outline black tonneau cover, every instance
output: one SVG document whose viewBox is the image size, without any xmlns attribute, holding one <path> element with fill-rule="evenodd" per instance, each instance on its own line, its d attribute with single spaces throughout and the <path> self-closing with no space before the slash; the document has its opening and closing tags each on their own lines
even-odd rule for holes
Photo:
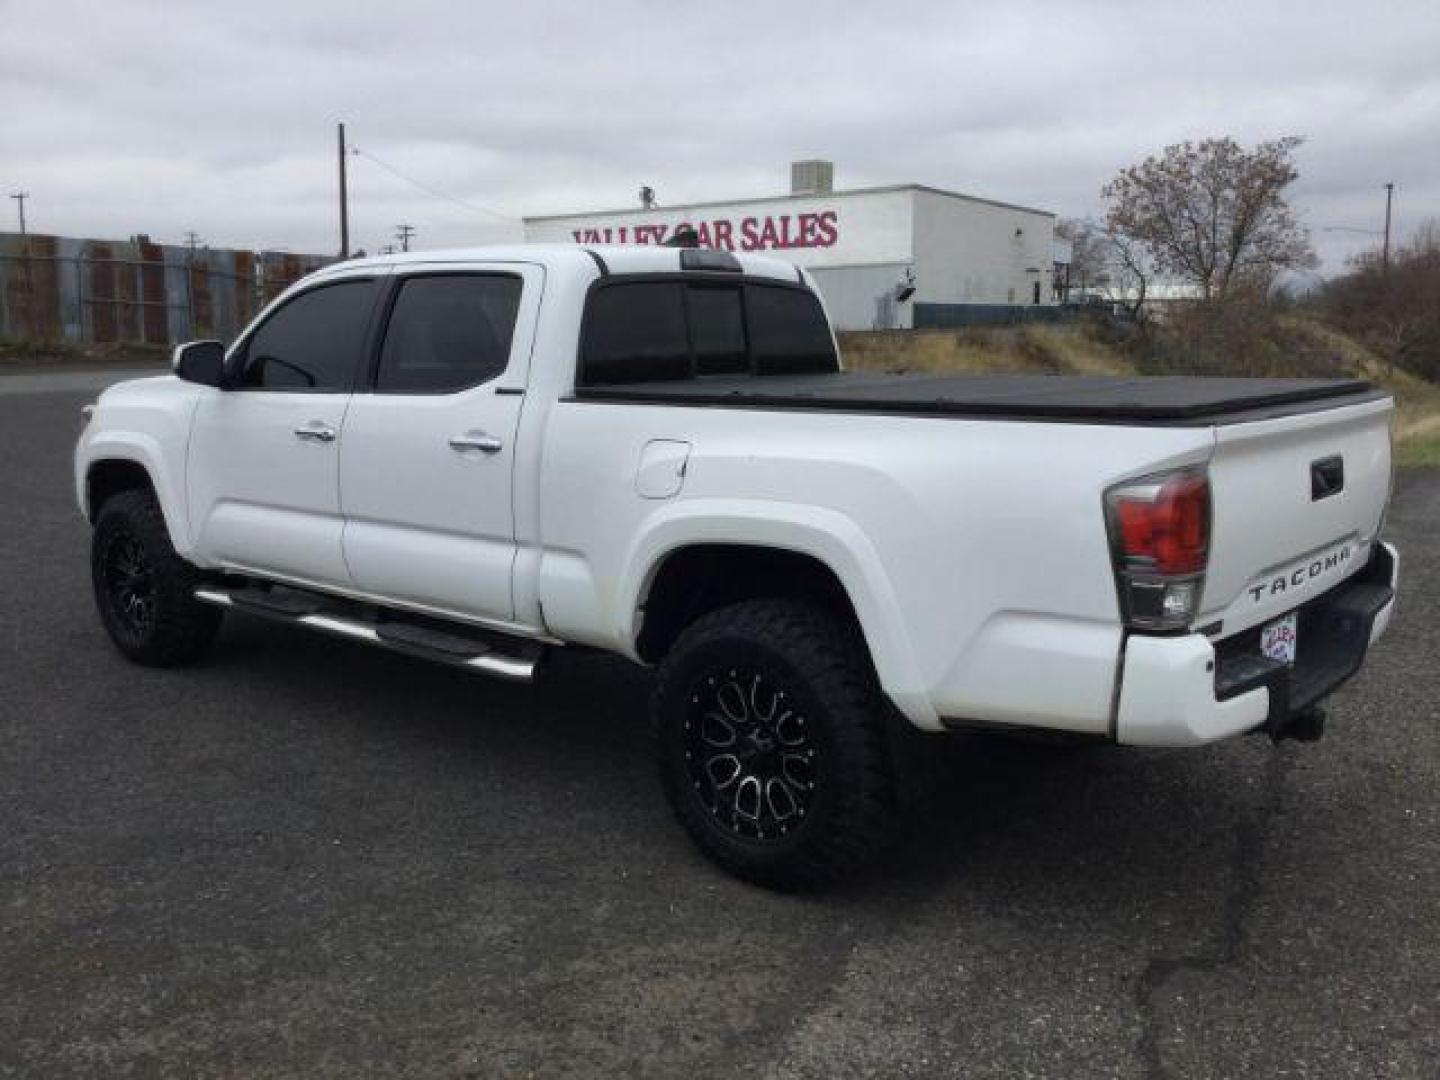
<svg viewBox="0 0 1440 1080">
<path fill-rule="evenodd" d="M 828 410 L 848 412 L 1129 424 L 1204 425 L 1311 411 L 1383 398 L 1385 393 L 1360 380 L 1158 376 L 1145 377 L 1003 374 L 957 375 L 838 373 L 803 375 L 723 376 L 578 388 L 574 397 L 579 400 L 738 408 Z"/>
</svg>

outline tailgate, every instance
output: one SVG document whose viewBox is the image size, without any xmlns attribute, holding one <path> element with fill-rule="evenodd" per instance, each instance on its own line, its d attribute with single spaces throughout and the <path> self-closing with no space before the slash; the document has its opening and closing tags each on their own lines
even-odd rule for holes
<svg viewBox="0 0 1440 1080">
<path fill-rule="evenodd" d="M 1216 428 L 1216 445 L 1210 468 L 1213 515 L 1210 557 L 1198 625 L 1223 620 L 1222 636 L 1228 636 L 1278 616 L 1321 594 L 1364 567 L 1375 541 L 1391 485 L 1390 398 L 1332 409 Z"/>
</svg>

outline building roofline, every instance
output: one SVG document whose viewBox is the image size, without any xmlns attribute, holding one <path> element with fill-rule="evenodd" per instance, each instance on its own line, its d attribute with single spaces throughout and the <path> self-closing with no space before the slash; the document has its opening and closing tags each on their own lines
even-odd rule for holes
<svg viewBox="0 0 1440 1080">
<path fill-rule="evenodd" d="M 823 193 L 791 193 L 773 196 L 708 201 L 660 206 L 650 210 L 633 207 L 615 209 L 526 216 L 521 219 L 524 223 L 608 217 L 661 212 L 683 211 L 794 200 L 883 194 L 899 192 L 921 192 L 999 208 L 1054 218 L 1056 214 L 1050 211 L 947 190 L 927 185 L 911 183 L 842 190 Z"/>
</svg>

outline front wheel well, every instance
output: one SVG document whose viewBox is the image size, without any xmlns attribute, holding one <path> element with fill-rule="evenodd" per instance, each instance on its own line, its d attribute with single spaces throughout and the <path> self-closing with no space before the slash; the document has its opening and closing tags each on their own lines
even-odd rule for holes
<svg viewBox="0 0 1440 1080">
<path fill-rule="evenodd" d="M 124 459 L 109 459 L 94 462 L 88 470 L 86 480 L 86 509 L 89 520 L 93 523 L 106 501 L 123 491 L 138 490 L 156 491 L 154 485 L 145 467 L 137 462 Z"/>
<path fill-rule="evenodd" d="M 858 631 L 859 621 L 844 586 L 830 567 L 814 556 L 782 549 L 732 544 L 706 544 L 687 547 L 670 553 L 655 573 L 642 605 L 642 621 L 636 644 L 637 654 L 649 664 L 661 659 L 686 627 L 709 612 L 743 601 L 766 598 L 801 599 L 829 609 Z"/>
</svg>

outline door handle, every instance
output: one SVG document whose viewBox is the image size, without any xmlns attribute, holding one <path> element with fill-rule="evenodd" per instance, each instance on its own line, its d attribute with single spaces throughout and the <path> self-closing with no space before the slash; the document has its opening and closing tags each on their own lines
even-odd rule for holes
<svg viewBox="0 0 1440 1080">
<path fill-rule="evenodd" d="M 454 450 L 461 453 L 474 450 L 478 450 L 488 454 L 495 454 L 501 451 L 503 444 L 499 438 L 478 430 L 472 430 L 459 435 L 453 436 L 448 440 L 450 447 Z"/>
<path fill-rule="evenodd" d="M 294 434 L 298 439 L 327 443 L 333 442 L 337 436 L 335 429 L 321 421 L 309 421 L 305 426 L 294 429 Z"/>
</svg>

